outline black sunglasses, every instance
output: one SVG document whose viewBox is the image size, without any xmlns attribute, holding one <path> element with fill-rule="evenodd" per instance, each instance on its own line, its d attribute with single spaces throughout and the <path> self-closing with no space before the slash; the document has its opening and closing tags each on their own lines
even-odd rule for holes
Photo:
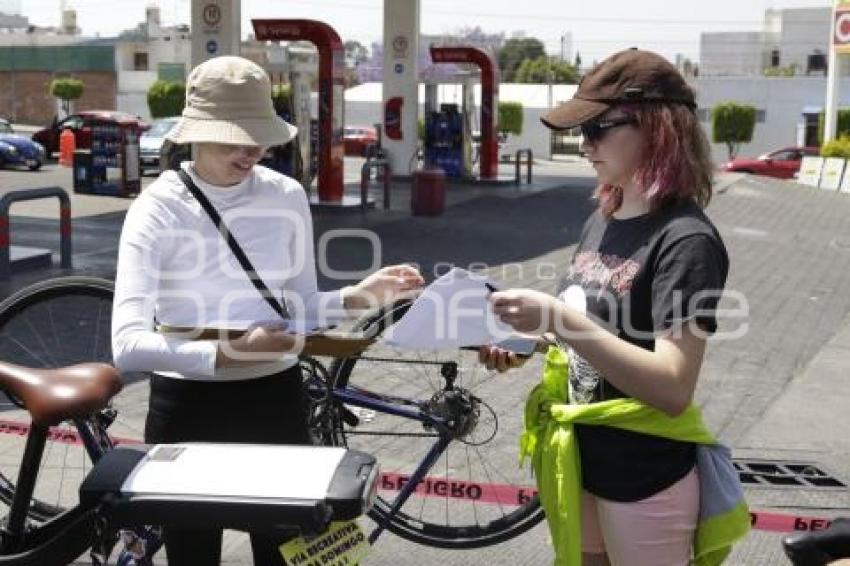
<svg viewBox="0 0 850 566">
<path fill-rule="evenodd" d="M 580 128 L 582 135 L 587 142 L 594 143 L 601 141 L 609 130 L 624 125 L 637 124 L 637 119 L 632 116 L 624 116 L 626 117 L 615 118 L 586 123 L 581 125 Z"/>
</svg>

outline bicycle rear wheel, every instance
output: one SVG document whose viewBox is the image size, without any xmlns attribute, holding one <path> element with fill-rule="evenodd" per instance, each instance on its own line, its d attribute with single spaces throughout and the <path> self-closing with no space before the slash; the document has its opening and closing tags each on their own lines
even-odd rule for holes
<svg viewBox="0 0 850 566">
<path fill-rule="evenodd" d="M 0 361 L 36 368 L 54 368 L 87 362 L 112 363 L 111 344 L 111 317 L 113 286 L 112 281 L 96 278 L 72 276 L 46 280 L 22 289 L 0 303 Z M 29 514 L 32 519 L 42 521 L 77 503 L 79 484 L 93 465 L 74 423 L 67 422 L 52 428 L 45 450 Z M 10 400 L 6 395 L 0 393 L 0 502 L 8 506 L 13 495 L 30 421 L 29 414 Z M 114 401 L 121 417 L 110 427 L 110 432 L 128 441 L 140 441 L 142 437 L 138 414 L 134 419 L 132 409 L 144 416 L 145 406 L 138 407 L 133 404 L 133 387 L 143 387 L 144 374 L 122 376 L 126 388 Z M 105 423 L 96 418 L 82 424 L 97 438 L 104 434 Z M 102 439 L 100 448 L 105 449 L 107 442 Z"/>
<path fill-rule="evenodd" d="M 420 401 L 420 410 L 446 415 L 454 402 L 445 393 L 444 376 L 456 373 L 454 387 L 466 404 L 460 432 L 428 472 L 426 478 L 396 514 L 389 514 L 393 498 L 438 439 L 436 432 L 425 428 L 420 422 L 386 413 L 328 404 L 313 413 L 318 434 L 324 442 L 344 445 L 374 454 L 381 465 L 382 474 L 377 501 L 369 515 L 393 533 L 415 542 L 445 548 L 474 548 L 499 543 L 525 532 L 544 519 L 530 470 L 518 466 L 518 440 L 522 424 L 525 391 L 507 376 L 499 377 L 479 364 L 477 351 L 456 350 L 437 352 L 422 352 L 396 349 L 377 342 L 359 356 L 335 360 L 329 371 L 334 387 L 367 390 L 379 399 L 402 407 L 401 397 Z M 376 337 L 402 316 L 410 305 L 404 304 L 386 309 L 359 322 L 354 329 Z"/>
</svg>

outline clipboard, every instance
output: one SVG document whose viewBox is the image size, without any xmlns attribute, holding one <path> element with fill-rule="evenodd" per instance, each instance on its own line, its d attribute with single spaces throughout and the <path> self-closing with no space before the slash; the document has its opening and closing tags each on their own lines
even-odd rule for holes
<svg viewBox="0 0 850 566">
<path fill-rule="evenodd" d="M 366 337 L 360 334 L 333 332 L 334 326 L 316 329 L 305 334 L 300 335 L 305 337 L 304 347 L 298 355 L 338 357 L 351 357 L 361 353 L 377 339 L 373 337 Z M 177 338 L 189 340 L 233 340 L 242 336 L 247 331 L 242 329 L 177 327 L 168 325 L 158 325 L 157 331 Z"/>
</svg>

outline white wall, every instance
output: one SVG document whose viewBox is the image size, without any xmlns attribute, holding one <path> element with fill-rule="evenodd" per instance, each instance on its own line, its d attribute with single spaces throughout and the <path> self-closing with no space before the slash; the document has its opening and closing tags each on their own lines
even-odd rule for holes
<svg viewBox="0 0 850 566">
<path fill-rule="evenodd" d="M 758 32 L 717 32 L 715 33 L 701 33 L 700 41 L 699 72 L 701 76 L 718 75 L 761 75 L 764 65 L 764 52 L 765 34 Z"/>
<path fill-rule="evenodd" d="M 147 91 L 157 78 L 157 74 L 155 70 L 153 71 L 120 71 L 117 73 L 118 83 L 116 102 L 116 106 L 117 110 L 140 116 L 145 119 L 150 120 L 150 115 L 147 103 Z"/>
<path fill-rule="evenodd" d="M 831 30 L 831 10 L 827 8 L 803 8 L 782 11 L 782 23 L 780 43 L 780 65 L 785 67 L 793 63 L 797 65 L 798 72 L 805 73 L 807 62 L 807 57 L 813 53 L 815 49 L 819 49 L 822 53 L 828 53 L 829 41 Z"/>
</svg>

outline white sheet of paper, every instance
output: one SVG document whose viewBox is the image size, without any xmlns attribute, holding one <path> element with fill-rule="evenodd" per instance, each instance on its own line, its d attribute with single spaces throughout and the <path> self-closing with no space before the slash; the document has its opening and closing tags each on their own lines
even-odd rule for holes
<svg viewBox="0 0 850 566">
<path fill-rule="evenodd" d="M 451 349 L 466 346 L 477 346 L 498 342 L 513 335 L 512 329 L 497 319 L 492 310 L 487 297 L 490 292 L 486 284 L 493 284 L 485 277 L 456 267 L 435 281 L 425 289 L 398 323 L 388 329 L 382 340 L 389 345 L 402 348 L 429 350 Z"/>
<path fill-rule="evenodd" d="M 321 447 L 194 443 L 190 444 L 157 445 L 134 470 L 122 485 L 122 492 L 135 494 L 269 498 L 324 499 L 333 476 L 346 451 L 342 448 Z"/>
</svg>

